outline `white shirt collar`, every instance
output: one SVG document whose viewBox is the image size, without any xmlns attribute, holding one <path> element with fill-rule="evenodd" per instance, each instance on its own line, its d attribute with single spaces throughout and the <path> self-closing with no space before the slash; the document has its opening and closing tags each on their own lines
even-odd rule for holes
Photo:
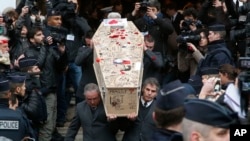
<svg viewBox="0 0 250 141">
<path fill-rule="evenodd" d="M 152 100 L 148 102 L 147 103 L 146 107 L 148 107 L 152 104 L 153 100 Z M 145 102 L 141 96 L 141 101 L 143 106 Z"/>
</svg>

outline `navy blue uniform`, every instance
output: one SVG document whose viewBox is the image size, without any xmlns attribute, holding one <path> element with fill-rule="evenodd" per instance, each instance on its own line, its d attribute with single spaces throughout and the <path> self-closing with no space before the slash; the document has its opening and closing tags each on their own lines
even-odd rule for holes
<svg viewBox="0 0 250 141">
<path fill-rule="evenodd" d="M 183 138 L 181 133 L 175 131 L 164 129 L 158 128 L 154 133 L 151 141 L 183 141 Z"/>
<path fill-rule="evenodd" d="M 233 60 L 230 52 L 227 48 L 225 43 L 224 40 L 220 40 L 212 42 L 207 46 L 208 50 L 206 54 L 204 59 L 203 59 L 199 62 L 197 71 L 197 75 L 201 75 L 201 70 L 204 68 L 218 68 L 220 65 L 225 64 L 229 64 L 234 65 L 233 62 Z"/>
<path fill-rule="evenodd" d="M 23 139 L 24 137 L 29 136 L 29 125 L 22 115 L 20 111 L 16 111 L 11 109 L 9 109 L 7 100 L 0 99 L 0 135 L 15 141 L 19 141 Z"/>
</svg>

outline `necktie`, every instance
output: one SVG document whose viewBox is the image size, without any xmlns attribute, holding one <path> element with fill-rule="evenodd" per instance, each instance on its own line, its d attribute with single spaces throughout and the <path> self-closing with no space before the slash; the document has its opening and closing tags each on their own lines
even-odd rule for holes
<svg viewBox="0 0 250 141">
<path fill-rule="evenodd" d="M 144 102 L 144 106 L 146 109 L 147 105 L 147 102 Z"/>
</svg>

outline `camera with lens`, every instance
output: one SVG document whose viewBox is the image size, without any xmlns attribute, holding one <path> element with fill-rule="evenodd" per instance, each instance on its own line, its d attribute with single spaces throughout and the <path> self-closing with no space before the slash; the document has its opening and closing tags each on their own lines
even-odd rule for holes
<svg viewBox="0 0 250 141">
<path fill-rule="evenodd" d="M 10 17 L 6 15 L 3 16 L 3 21 L 4 21 L 7 27 L 11 26 L 13 22 L 13 21 L 12 17 Z"/>
<path fill-rule="evenodd" d="M 239 77 L 239 87 L 242 95 L 243 94 L 250 94 L 250 71 L 249 73 L 250 65 L 250 57 L 240 57 L 238 61 L 238 64 L 239 68 L 243 71 L 239 74 L 238 79 Z"/>
<path fill-rule="evenodd" d="M 238 41 L 236 40 L 244 40 L 249 37 L 250 37 L 250 12 L 248 12 L 247 15 L 246 15 L 244 20 L 238 21 L 238 23 L 241 23 L 235 27 L 237 28 L 231 30 L 230 33 L 230 39 L 234 41 L 234 40 Z"/>
<path fill-rule="evenodd" d="M 37 0 L 26 0 L 25 5 L 26 6 L 28 6 L 29 10 L 30 13 L 36 15 L 38 14 L 39 10 L 37 7 Z"/>
<path fill-rule="evenodd" d="M 187 45 L 187 42 L 190 42 L 196 45 L 197 45 L 201 38 L 201 36 L 199 35 L 195 35 L 189 34 L 187 35 L 179 35 L 176 39 L 177 43 L 179 43 L 179 51 L 190 53 L 192 53 L 192 50 L 189 49 Z"/>
<path fill-rule="evenodd" d="M 203 25 L 201 21 L 197 20 L 197 21 L 188 20 L 184 20 L 181 25 L 182 28 L 180 29 L 183 31 L 189 31 L 190 29 L 190 27 L 188 26 L 192 25 L 196 26 L 198 28 L 202 28 Z"/>
<path fill-rule="evenodd" d="M 50 35 L 51 36 L 53 40 L 53 44 L 54 44 L 56 48 L 57 46 L 57 44 L 64 44 L 66 40 L 66 39 L 65 35 L 59 33 L 53 32 L 51 32 Z M 45 39 L 44 42 L 45 45 L 49 45 L 48 41 Z"/>
<path fill-rule="evenodd" d="M 53 32 L 50 34 L 53 39 L 53 42 L 57 43 L 62 44 L 65 42 L 65 35 L 58 33 L 60 34 Z"/>
<path fill-rule="evenodd" d="M 147 11 L 147 7 L 150 6 L 150 2 L 149 4 L 148 0 L 142 0 L 144 1 L 140 2 L 140 11 L 145 12 Z"/>
<path fill-rule="evenodd" d="M 50 30 L 50 32 L 44 35 L 49 36 L 51 36 L 53 40 L 53 44 L 50 46 L 54 46 L 57 47 L 58 44 L 64 44 L 66 40 L 67 31 L 68 30 L 62 27 L 60 28 L 55 28 L 51 27 Z M 45 45 L 49 45 L 47 40 L 45 38 L 44 43 Z"/>
</svg>

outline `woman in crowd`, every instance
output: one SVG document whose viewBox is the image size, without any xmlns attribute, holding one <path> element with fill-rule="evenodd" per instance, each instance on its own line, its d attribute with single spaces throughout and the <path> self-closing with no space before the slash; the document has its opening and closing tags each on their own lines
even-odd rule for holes
<svg viewBox="0 0 250 141">
<path fill-rule="evenodd" d="M 190 70 L 190 76 L 195 75 L 197 68 L 198 62 L 203 58 L 205 53 L 207 49 L 206 47 L 208 43 L 208 33 L 207 29 L 200 29 L 198 32 L 198 33 L 200 36 L 200 40 L 197 47 L 192 43 L 190 42 L 186 43 L 187 49 L 186 51 L 181 51 L 181 49 L 178 53 L 178 68 L 180 72 L 184 72 Z"/>
</svg>

